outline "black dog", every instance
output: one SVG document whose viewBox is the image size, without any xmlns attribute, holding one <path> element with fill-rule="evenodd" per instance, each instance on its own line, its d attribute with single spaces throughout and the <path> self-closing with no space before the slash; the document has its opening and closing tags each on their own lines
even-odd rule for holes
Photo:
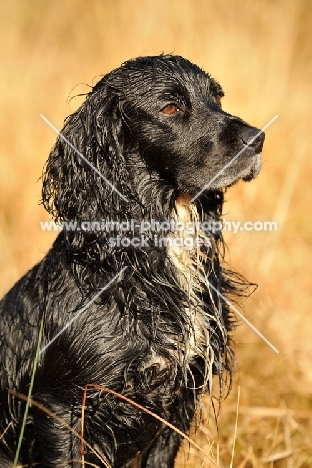
<svg viewBox="0 0 312 468">
<path fill-rule="evenodd" d="M 150 414 L 102 388 L 93 386 L 88 389 L 82 422 L 83 392 L 88 383 L 114 390 L 163 418 L 184 432 L 188 431 L 200 394 L 208 391 L 212 397 L 212 375 L 218 375 L 220 399 L 226 378 L 232 371 L 233 356 L 228 334 L 234 323 L 224 297 L 235 299 L 248 283 L 225 267 L 222 233 L 216 226 L 220 221 L 225 188 L 241 180 L 252 180 L 260 170 L 264 134 L 221 109 L 220 100 L 223 95 L 220 85 L 199 67 L 178 56 L 162 55 L 131 60 L 102 78 L 88 95 L 84 104 L 68 118 L 50 154 L 43 177 L 43 204 L 56 221 L 64 223 L 64 227 L 47 256 L 19 281 L 1 302 L 0 357 L 1 361 L 0 428 L 0 466 L 11 467 L 16 451 L 26 403 L 11 390 L 27 395 L 33 368 L 41 320 L 43 324 L 41 351 L 35 376 L 32 398 L 18 463 L 48 467 L 81 465 L 81 441 L 59 420 L 43 409 L 54 413 L 84 437 L 84 462 L 117 467 L 139 466 L 144 467 L 172 467 L 182 437 Z"/>
</svg>

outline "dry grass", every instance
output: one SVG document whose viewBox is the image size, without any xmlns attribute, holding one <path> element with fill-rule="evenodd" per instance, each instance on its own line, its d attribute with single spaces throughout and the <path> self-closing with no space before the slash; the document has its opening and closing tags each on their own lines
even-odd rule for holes
<svg viewBox="0 0 312 468">
<path fill-rule="evenodd" d="M 39 117 L 40 112 L 59 128 L 66 115 L 74 110 L 80 100 L 66 101 L 73 87 L 78 83 L 92 83 L 93 78 L 112 69 L 128 58 L 165 51 L 183 55 L 202 66 L 221 82 L 225 90 L 224 108 L 257 126 L 262 127 L 277 113 L 280 117 L 267 131 L 263 170 L 258 179 L 250 184 L 242 184 L 228 191 L 227 220 L 278 220 L 279 232 L 248 232 L 226 235 L 233 265 L 260 287 L 246 303 L 246 315 L 281 352 L 277 355 L 243 324 L 235 333 L 237 365 L 232 393 L 223 405 L 217 432 L 212 418 L 197 431 L 196 441 L 217 459 L 222 467 L 230 467 L 236 412 L 237 387 L 242 387 L 233 467 L 295 468 L 312 466 L 312 353 L 311 276 L 310 271 L 312 224 L 309 212 L 312 196 L 310 147 L 312 142 L 310 126 L 311 106 L 310 93 L 312 24 L 312 4 L 308 1 L 261 0 L 257 1 L 168 0 L 114 0 L 71 1 L 67 0 L 14 2 L 0 0 L 1 10 L 0 24 L 2 37 L 0 90 L 2 98 L 0 113 L 1 135 L 0 262 L 0 289 L 3 293 L 29 268 L 45 254 L 55 236 L 41 232 L 38 221 L 48 219 L 38 202 L 40 198 L 40 177 L 42 168 L 56 135 Z M 192 467 L 209 466 L 194 452 L 185 444 L 176 465 Z M 86 85 L 79 84 L 71 94 L 86 92 Z M 204 402 L 208 414 L 209 402 L 207 398 Z"/>
</svg>

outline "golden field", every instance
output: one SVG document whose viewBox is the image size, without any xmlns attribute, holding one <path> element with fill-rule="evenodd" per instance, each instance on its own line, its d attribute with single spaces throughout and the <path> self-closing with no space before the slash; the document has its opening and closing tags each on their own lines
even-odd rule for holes
<svg viewBox="0 0 312 468">
<path fill-rule="evenodd" d="M 62 0 L 46 1 L 40 0 L 10 1 L 0 0 L 1 63 L 0 88 L 1 99 L 0 114 L 0 291 L 3 295 L 23 273 L 44 256 L 56 235 L 41 231 L 39 221 L 50 219 L 40 204 L 42 168 L 57 135 L 40 117 L 41 113 L 61 130 L 63 119 L 83 101 L 71 97 L 85 92 L 98 78 L 128 59 L 141 55 L 156 55 L 162 52 L 182 55 L 209 71 L 222 85 L 225 91 L 222 108 L 260 128 L 267 124 L 275 115 L 279 116 L 266 131 L 262 173 L 255 181 L 240 184 L 228 190 L 224 217 L 229 220 L 252 221 L 276 220 L 278 224 L 277 232 L 225 232 L 232 266 L 259 287 L 244 305 L 245 315 L 278 350 L 278 355 L 242 321 L 234 335 L 237 364 L 231 394 L 223 403 L 217 429 L 207 397 L 202 403 L 206 421 L 197 430 L 194 440 L 224 468 L 276 468 L 312 468 L 312 276 L 311 272 L 312 222 L 311 94 L 312 60 L 312 2 L 283 0 L 156 0 Z M 175 467 L 209 467 L 213 465 L 185 442 Z"/>
</svg>

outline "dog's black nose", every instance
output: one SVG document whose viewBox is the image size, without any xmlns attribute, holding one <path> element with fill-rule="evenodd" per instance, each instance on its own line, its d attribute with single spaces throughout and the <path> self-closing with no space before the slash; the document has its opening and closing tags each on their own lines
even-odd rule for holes
<svg viewBox="0 0 312 468">
<path fill-rule="evenodd" d="M 252 127 L 247 127 L 243 130 L 242 135 L 242 139 L 243 143 L 253 148 L 254 149 L 256 154 L 261 152 L 262 150 L 263 145 L 265 137 L 265 133 L 262 131 L 256 128 Z"/>
</svg>

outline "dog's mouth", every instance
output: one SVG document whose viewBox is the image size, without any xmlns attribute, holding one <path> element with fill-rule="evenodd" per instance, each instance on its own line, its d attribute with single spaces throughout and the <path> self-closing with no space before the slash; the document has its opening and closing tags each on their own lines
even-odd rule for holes
<svg viewBox="0 0 312 468">
<path fill-rule="evenodd" d="M 222 166 L 216 175 L 211 174 L 210 179 L 205 173 L 207 168 L 203 168 L 203 175 L 195 172 L 194 173 L 185 171 L 182 176 L 176 181 L 180 194 L 176 201 L 176 209 L 180 208 L 182 210 L 187 204 L 187 199 L 197 198 L 201 193 L 206 192 L 226 189 L 231 187 L 240 181 L 248 182 L 256 178 L 261 170 L 262 158 L 262 152 L 255 153 L 242 160 L 238 160 L 233 161 L 233 164 L 226 164 L 223 170 Z M 202 186 L 198 185 L 202 181 Z"/>
<path fill-rule="evenodd" d="M 239 170 L 231 166 L 218 177 L 210 187 L 212 189 L 223 189 L 230 188 L 241 180 L 248 182 L 256 178 L 260 172 L 262 161 L 262 152 L 256 154 L 249 159 L 249 164 Z"/>
<path fill-rule="evenodd" d="M 260 171 L 262 163 L 262 152 L 255 154 L 252 159 L 253 159 L 252 163 L 248 169 L 249 173 L 241 177 L 242 180 L 247 182 L 252 180 L 257 177 Z"/>
</svg>

